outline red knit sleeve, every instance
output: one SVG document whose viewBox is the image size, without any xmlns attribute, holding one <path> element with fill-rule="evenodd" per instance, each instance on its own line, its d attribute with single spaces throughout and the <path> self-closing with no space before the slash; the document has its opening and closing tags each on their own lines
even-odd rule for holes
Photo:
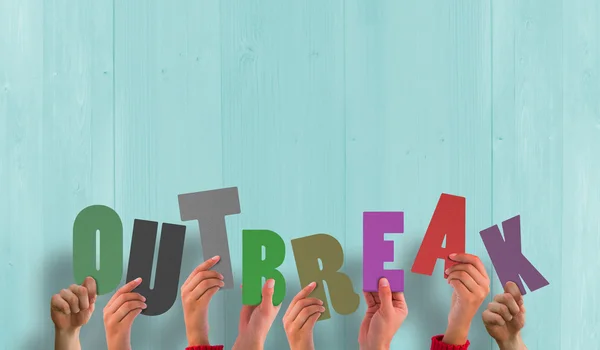
<svg viewBox="0 0 600 350">
<path fill-rule="evenodd" d="M 225 346 L 221 345 L 201 345 L 199 346 L 195 346 L 187 347 L 186 350 L 223 350 Z"/>
<path fill-rule="evenodd" d="M 453 345 L 442 343 L 443 335 L 438 335 L 433 337 L 432 336 L 431 350 L 468 350 L 470 343 L 468 340 L 465 344 L 461 345 Z"/>
</svg>

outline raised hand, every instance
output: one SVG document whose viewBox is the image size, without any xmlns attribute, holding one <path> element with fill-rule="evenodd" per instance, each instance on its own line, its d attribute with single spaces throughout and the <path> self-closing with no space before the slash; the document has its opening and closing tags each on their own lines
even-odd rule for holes
<svg viewBox="0 0 600 350">
<path fill-rule="evenodd" d="M 448 319 L 448 327 L 443 338 L 444 343 L 455 345 L 461 345 L 467 342 L 468 334 L 472 320 L 481 305 L 489 293 L 489 287 L 490 281 L 484 266 L 478 257 L 470 254 L 450 254 L 450 259 L 459 263 L 446 270 L 448 277 L 448 282 L 454 289 L 452 296 L 451 307 Z"/>
<path fill-rule="evenodd" d="M 131 334 L 131 329 L 134 319 L 148 306 L 145 304 L 146 298 L 132 291 L 142 283 L 141 277 L 131 281 L 119 289 L 112 297 L 104 308 L 104 321 L 108 350 L 131 350 L 130 338 Z"/>
<path fill-rule="evenodd" d="M 280 309 L 281 305 L 274 306 L 272 300 L 274 292 L 275 279 L 268 279 L 262 289 L 262 300 L 260 304 L 255 306 L 249 305 L 243 305 L 240 313 L 239 330 L 238 336 L 232 350 L 262 350 L 269 330 Z"/>
<path fill-rule="evenodd" d="M 408 309 L 403 292 L 396 292 L 392 293 L 387 279 L 383 278 L 379 280 L 379 292 L 364 292 L 365 299 L 368 307 L 360 328 L 359 336 L 358 340 L 361 350 L 374 350 L 389 349 L 393 337 L 408 315 Z"/>
<path fill-rule="evenodd" d="M 181 296 L 188 343 L 189 347 L 196 346 L 209 345 L 209 329 L 208 316 L 209 304 L 213 296 L 224 286 L 223 277 L 219 272 L 209 270 L 219 261 L 220 256 L 216 256 L 198 265 L 189 276 L 181 288 Z"/>
<path fill-rule="evenodd" d="M 520 332 L 525 324 L 525 309 L 523 297 L 517 285 L 513 282 L 508 282 L 504 288 L 505 293 L 496 295 L 493 302 L 489 303 L 487 308 L 483 313 L 482 318 L 485 326 L 488 332 L 496 341 L 501 350 L 525 350 L 527 349 L 522 340 Z"/>
<path fill-rule="evenodd" d="M 291 302 L 283 318 L 284 329 L 290 346 L 290 350 L 314 350 L 313 329 L 318 319 L 325 310 L 322 301 L 316 298 L 308 298 L 309 294 L 316 288 L 316 283 L 312 282 L 298 293 Z"/>
<path fill-rule="evenodd" d="M 51 318 L 55 326 L 55 350 L 80 350 L 79 336 L 80 328 L 88 322 L 95 308 L 95 303 L 97 295 L 96 282 L 92 277 L 87 277 L 84 281 L 82 285 L 73 284 L 67 289 L 62 290 L 51 298 Z"/>
</svg>

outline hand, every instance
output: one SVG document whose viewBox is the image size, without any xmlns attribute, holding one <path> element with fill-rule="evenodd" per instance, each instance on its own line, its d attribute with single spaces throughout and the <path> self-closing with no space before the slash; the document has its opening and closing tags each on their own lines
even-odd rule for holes
<svg viewBox="0 0 600 350">
<path fill-rule="evenodd" d="M 505 293 L 496 295 L 493 302 L 489 303 L 488 307 L 483 313 L 482 318 L 485 326 L 491 337 L 495 339 L 501 350 L 527 350 L 521 338 L 520 331 L 525 325 L 525 309 L 523 297 L 517 285 L 513 282 L 508 282 L 504 288 Z"/>
<path fill-rule="evenodd" d="M 408 309 L 403 292 L 391 292 L 389 281 L 385 278 L 379 279 L 379 289 L 378 293 L 370 292 L 364 292 L 365 299 L 368 307 L 360 328 L 358 341 L 361 349 L 368 350 L 372 350 L 389 349 L 393 337 L 408 315 Z"/>
<path fill-rule="evenodd" d="M 67 350 L 68 349 L 80 349 L 79 338 L 79 334 L 80 328 L 88 322 L 95 308 L 95 303 L 97 295 L 96 282 L 92 277 L 87 277 L 84 281 L 82 285 L 73 284 L 67 289 L 62 290 L 51 298 L 51 318 L 55 326 L 55 349 Z"/>
<path fill-rule="evenodd" d="M 298 293 L 291 302 L 283 318 L 284 327 L 290 346 L 290 350 L 314 350 L 313 329 L 319 317 L 326 309 L 322 306 L 324 302 L 316 298 L 308 298 L 309 294 L 316 288 L 316 283 L 312 282 Z"/>
<path fill-rule="evenodd" d="M 146 298 L 139 294 L 132 291 L 141 284 L 142 278 L 137 278 L 120 288 L 112 297 L 104 308 L 104 323 L 106 331 L 107 344 L 108 350 L 131 350 L 130 339 L 131 328 L 134 320 L 147 306 L 145 303 Z"/>
<path fill-rule="evenodd" d="M 216 256 L 198 265 L 189 276 L 181 288 L 181 294 L 188 346 L 210 345 L 208 337 L 209 331 L 208 314 L 209 304 L 213 296 L 224 286 L 223 277 L 219 272 L 209 270 L 219 261 L 220 257 Z"/>
<path fill-rule="evenodd" d="M 280 309 L 281 305 L 274 306 L 272 299 L 274 292 L 275 279 L 268 279 L 262 289 L 262 303 L 256 306 L 250 305 L 243 305 L 240 313 L 239 330 L 238 336 L 232 350 L 262 350 L 269 330 Z"/>
<path fill-rule="evenodd" d="M 466 343 L 472 319 L 489 293 L 489 286 L 490 282 L 485 267 L 477 256 L 462 253 L 460 254 L 450 254 L 449 259 L 459 263 L 446 270 L 448 277 L 448 282 L 454 289 L 452 296 L 451 307 L 448 319 L 448 327 L 442 341 L 445 343 L 453 345 L 461 345 Z"/>
</svg>

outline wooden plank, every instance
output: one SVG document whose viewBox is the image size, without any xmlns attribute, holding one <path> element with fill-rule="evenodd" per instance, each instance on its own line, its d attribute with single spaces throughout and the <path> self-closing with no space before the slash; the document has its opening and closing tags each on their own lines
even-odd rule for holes
<svg viewBox="0 0 600 350">
<path fill-rule="evenodd" d="M 230 245 L 237 286 L 241 281 L 242 229 L 269 229 L 278 233 L 286 243 L 286 259 L 280 270 L 287 280 L 287 296 L 269 334 L 265 348 L 278 348 L 287 343 L 281 319 L 291 299 L 301 289 L 290 240 L 319 233 L 333 235 L 343 246 L 345 241 L 345 182 L 345 148 L 343 102 L 343 41 L 343 4 L 342 0 L 330 1 L 304 0 L 292 2 L 271 2 L 265 7 L 258 1 L 234 1 L 222 3 L 223 147 L 225 185 L 239 187 L 242 214 L 229 219 Z M 314 340 L 318 346 L 328 349 L 345 349 L 343 316 L 332 312 L 332 318 L 317 323 Z M 225 347 L 230 349 L 236 337 L 242 294 L 237 290 L 227 295 L 227 339 Z"/>
<path fill-rule="evenodd" d="M 443 278 L 443 262 L 438 261 L 432 277 L 410 273 L 410 271 L 441 192 L 467 197 L 467 251 L 480 257 L 490 271 L 491 263 L 478 234 L 479 230 L 488 226 L 491 220 L 491 153 L 490 134 L 491 122 L 490 41 L 489 2 L 472 2 L 452 1 L 443 3 L 431 1 L 409 2 L 374 2 L 362 0 L 348 0 L 346 6 L 346 74 L 347 154 L 347 256 L 356 286 L 362 286 L 362 211 L 405 211 L 405 232 L 396 241 L 396 261 L 385 268 L 405 269 L 405 294 L 409 308 L 409 316 L 393 340 L 392 348 L 429 349 L 431 336 L 443 333 L 446 327 L 452 290 Z M 346 319 L 346 344 L 356 349 L 356 339 L 366 307 L 363 301 L 359 311 Z M 480 312 L 474 319 L 469 337 L 475 349 L 490 349 L 490 341 L 480 321 Z"/>
<path fill-rule="evenodd" d="M 562 122 L 562 60 L 562 1 L 555 0 L 547 1 L 530 0 L 526 1 L 495 1 L 492 8 L 493 18 L 493 150 L 493 220 L 496 225 L 515 215 L 521 215 L 523 252 L 549 281 L 551 285 L 527 295 L 525 301 L 528 312 L 526 327 L 523 332 L 527 346 L 532 349 L 556 349 L 561 336 L 560 312 L 547 306 L 561 304 L 561 286 L 562 184 Z M 493 294 L 501 293 L 503 289 L 494 273 Z"/>
<path fill-rule="evenodd" d="M 50 234 L 61 234 L 49 230 L 44 225 L 44 188 L 42 151 L 43 147 L 42 133 L 43 101 L 43 38 L 44 34 L 42 0 L 0 2 L 0 100 L 0 219 L 2 226 L 0 234 L 0 283 L 2 296 L 5 300 L 15 299 L 14 291 L 37 291 L 27 303 L 3 302 L 2 313 L 12 317 L 1 317 L 0 324 L 1 349 L 31 348 L 44 348 L 51 338 L 51 329 L 48 325 L 49 314 L 47 306 L 50 298 L 47 279 L 40 277 L 40 271 L 51 272 L 45 265 L 51 255 L 45 245 Z M 40 290 L 44 290 L 44 297 L 40 298 Z"/>
<path fill-rule="evenodd" d="M 114 207 L 114 157 L 113 48 L 113 1 L 82 1 L 75 4 L 65 0 L 53 0 L 44 4 L 44 88 L 43 147 L 41 151 L 44 170 L 43 214 L 44 230 L 56 237 L 46 240 L 47 254 L 43 257 L 48 270 L 45 274 L 46 298 L 73 283 L 72 266 L 72 229 L 74 220 L 79 211 L 90 205 L 99 204 Z M 103 329 L 102 309 L 110 296 L 102 296 L 98 300 L 92 319 L 82 330 L 81 339 L 83 348 L 97 349 L 105 347 L 105 335 L 97 329 Z M 46 344 L 51 344 L 53 337 L 46 338 Z"/>
<path fill-rule="evenodd" d="M 153 2 L 141 1 L 117 2 L 115 12 L 116 40 L 115 44 L 116 68 L 116 205 L 125 227 L 125 256 L 128 257 L 133 220 L 141 219 L 187 225 L 186 242 L 180 278 L 180 286 L 193 268 L 203 261 L 197 222 L 181 222 L 177 198 L 178 194 L 222 187 L 221 137 L 219 1 L 187 1 L 171 2 L 166 0 Z M 166 314 L 155 317 L 140 316 L 134 324 L 132 347 L 146 349 L 167 349 L 184 348 L 187 344 L 180 296 Z M 210 341 L 217 343 L 223 343 L 225 330 L 222 312 L 224 297 L 220 292 L 212 302 L 210 317 L 211 330 Z"/>
<path fill-rule="evenodd" d="M 563 43 L 564 47 L 563 76 L 564 81 L 563 98 L 563 177 L 562 228 L 563 236 L 561 240 L 562 250 L 560 290 L 561 300 L 560 317 L 561 337 L 552 347 L 564 349 L 582 349 L 598 343 L 600 339 L 600 318 L 597 313 L 591 310 L 600 310 L 600 299 L 595 292 L 599 285 L 598 281 L 600 240 L 598 233 L 600 228 L 600 165 L 597 160 L 600 149 L 600 105 L 598 101 L 600 90 L 600 37 L 599 32 L 600 8 L 597 1 L 576 0 L 563 3 Z"/>
</svg>

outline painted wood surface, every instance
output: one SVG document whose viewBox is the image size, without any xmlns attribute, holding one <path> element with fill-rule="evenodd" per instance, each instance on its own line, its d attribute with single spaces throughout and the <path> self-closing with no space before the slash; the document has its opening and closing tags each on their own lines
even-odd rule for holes
<svg viewBox="0 0 600 350">
<path fill-rule="evenodd" d="M 522 220 L 524 252 L 550 282 L 550 286 L 526 295 L 527 323 L 524 335 L 530 349 L 584 349 L 600 340 L 597 289 L 600 213 L 600 59 L 599 5 L 595 0 L 375 1 L 360 0 L 236 1 L 211 0 L 141 1 L 0 0 L 0 281 L 3 315 L 0 319 L 0 350 L 49 348 L 53 338 L 48 305 L 51 295 L 72 283 L 71 230 L 77 212 L 90 204 L 105 204 L 117 210 L 124 224 L 125 271 L 134 218 L 181 224 L 176 194 L 232 186 L 239 187 L 242 214 L 227 218 L 236 287 L 241 283 L 242 229 L 272 229 L 284 238 L 288 255 L 282 267 L 288 289 L 284 309 L 300 287 L 290 240 L 322 232 L 334 236 L 345 249 L 345 268 L 359 293 L 362 283 L 362 211 L 393 210 L 406 211 L 405 232 L 395 239 L 396 260 L 386 266 L 405 269 L 409 317 L 394 339 L 393 348 L 427 349 L 430 336 L 444 332 L 451 293 L 439 262 L 432 278 L 408 272 L 442 191 L 467 197 L 467 251 L 481 256 L 492 279 L 492 293 L 502 291 L 478 232 L 520 213 Z M 186 340 L 179 297 L 172 309 L 158 317 L 139 317 L 133 327 L 133 348 L 155 350 L 185 348 Z M 363 301 L 356 313 L 318 322 L 315 337 L 318 349 L 358 349 L 355 338 L 366 306 Z M 239 288 L 218 293 L 211 307 L 211 341 L 231 347 L 236 337 L 241 294 Z M 101 310 L 111 295 L 100 296 L 95 314 L 82 333 L 84 349 L 105 349 Z M 202 259 L 197 223 L 188 222 L 181 283 Z M 474 349 L 496 349 L 480 321 L 481 308 L 469 334 Z M 282 310 L 270 333 L 266 348 L 281 348 L 287 342 L 281 324 Z"/>
</svg>

